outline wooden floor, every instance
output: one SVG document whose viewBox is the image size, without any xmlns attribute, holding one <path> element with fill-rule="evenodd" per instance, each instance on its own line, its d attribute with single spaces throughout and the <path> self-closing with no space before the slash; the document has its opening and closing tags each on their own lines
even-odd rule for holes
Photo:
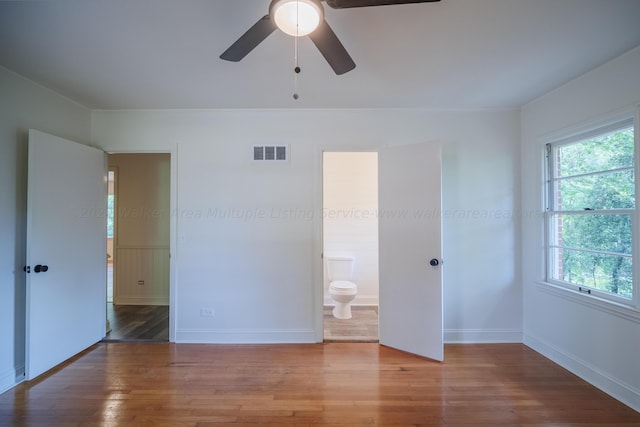
<svg viewBox="0 0 640 427">
<path fill-rule="evenodd" d="M 106 336 L 104 341 L 168 341 L 169 337 L 169 306 L 131 305 L 114 305 L 108 302 L 107 307 L 107 318 L 110 324 L 111 330 Z"/>
<path fill-rule="evenodd" d="M 371 343 L 345 343 L 286 345 L 202 345 L 159 343 L 101 343 L 37 380 L 19 385 L 0 396 L 0 426 L 169 426 L 258 425 L 334 425 L 513 426 L 640 426 L 640 414 L 601 392 L 523 345 L 517 344 L 480 345 L 446 345 L 444 363 L 435 362 Z"/>
<path fill-rule="evenodd" d="M 352 315 L 352 319 L 337 319 L 332 315 L 333 306 L 325 306 L 323 315 L 324 329 L 324 342 L 378 342 L 378 306 L 351 306 Z"/>
</svg>

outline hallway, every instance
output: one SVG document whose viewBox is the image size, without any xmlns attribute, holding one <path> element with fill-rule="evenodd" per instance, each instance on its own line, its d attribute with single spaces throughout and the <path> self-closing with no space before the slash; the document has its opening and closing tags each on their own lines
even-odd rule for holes
<svg viewBox="0 0 640 427">
<path fill-rule="evenodd" d="M 116 306 L 112 303 L 107 303 L 107 318 L 110 324 L 111 330 L 102 341 L 107 342 L 132 341 L 158 341 L 163 342 L 169 339 L 169 306 L 157 306 L 145 305 L 141 306 L 129 305 L 122 305 Z"/>
</svg>

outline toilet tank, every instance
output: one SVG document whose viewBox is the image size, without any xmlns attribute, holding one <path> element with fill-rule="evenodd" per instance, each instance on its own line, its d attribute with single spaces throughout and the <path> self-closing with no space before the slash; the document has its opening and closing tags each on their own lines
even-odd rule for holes
<svg viewBox="0 0 640 427">
<path fill-rule="evenodd" d="M 354 257 L 342 257 L 332 256 L 327 258 L 327 269 L 329 283 L 337 280 L 350 281 L 352 277 L 354 261 Z"/>
</svg>

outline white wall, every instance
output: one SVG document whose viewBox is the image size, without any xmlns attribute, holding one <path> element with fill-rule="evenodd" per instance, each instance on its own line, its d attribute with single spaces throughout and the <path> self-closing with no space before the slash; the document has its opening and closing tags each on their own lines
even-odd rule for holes
<svg viewBox="0 0 640 427">
<path fill-rule="evenodd" d="M 550 138 L 595 125 L 624 112 L 634 111 L 640 100 L 640 47 L 602 66 L 525 106 L 522 113 L 522 211 L 528 213 L 523 220 L 522 239 L 523 243 L 524 335 L 525 343 L 638 410 L 640 410 L 640 366 L 638 362 L 640 351 L 640 314 L 628 311 L 615 312 L 596 308 L 592 298 L 563 291 L 553 291 L 539 283 L 544 279 L 543 248 L 543 224 L 541 216 L 544 180 L 542 154 L 543 146 Z"/>
<path fill-rule="evenodd" d="M 378 200 L 378 165 L 376 152 L 324 152 L 323 159 L 323 238 L 325 272 L 324 279 L 324 304 L 329 305 L 334 304 L 328 291 L 329 283 L 326 270 L 326 259 L 331 256 L 354 256 L 354 268 L 352 280 L 356 283 L 358 292 L 352 304 L 357 305 L 378 305 L 378 222 L 377 218 Z"/>
<path fill-rule="evenodd" d="M 16 375 L 21 375 L 24 369 L 24 340 L 25 274 L 22 270 L 26 257 L 26 183 L 27 161 L 27 134 L 29 127 L 80 142 L 88 142 L 90 137 L 90 111 L 52 92 L 34 84 L 0 67 L 0 338 L 0 393 L 15 384 Z"/>
<path fill-rule="evenodd" d="M 175 254 L 174 321 L 177 341 L 261 341 L 278 342 L 321 340 L 322 296 L 320 248 L 321 153 L 323 149 L 372 149 L 387 145 L 439 140 L 443 143 L 444 302 L 445 336 L 448 341 L 519 341 L 521 336 L 521 296 L 519 280 L 519 219 L 515 213 L 519 202 L 519 111 L 360 110 L 98 111 L 93 112 L 0 68 L 0 237 L 0 391 L 13 385 L 24 364 L 24 287 L 26 179 L 26 134 L 29 127 L 80 142 L 92 141 L 109 151 L 172 151 L 174 155 L 177 209 L 171 212 L 177 228 L 174 236 Z M 251 144 L 266 142 L 290 143 L 292 161 L 277 165 L 258 164 L 249 160 Z M 214 318 L 199 316 L 200 307 L 215 308 Z"/>
<path fill-rule="evenodd" d="M 175 315 L 176 341 L 223 342 L 227 341 L 284 342 L 321 340 L 322 266 L 320 259 L 321 149 L 341 148 L 374 149 L 381 146 L 439 140 L 443 143 L 444 287 L 445 338 L 450 341 L 521 341 L 521 302 L 519 256 L 519 218 L 514 214 L 519 204 L 519 111 L 341 110 L 230 110 L 226 111 L 97 111 L 92 114 L 92 139 L 107 151 L 154 150 L 175 150 L 177 163 L 176 255 Z M 250 161 L 251 145 L 266 143 L 290 144 L 290 161 L 282 164 L 262 164 Z M 200 308 L 214 308 L 215 317 L 200 317 Z"/>
</svg>

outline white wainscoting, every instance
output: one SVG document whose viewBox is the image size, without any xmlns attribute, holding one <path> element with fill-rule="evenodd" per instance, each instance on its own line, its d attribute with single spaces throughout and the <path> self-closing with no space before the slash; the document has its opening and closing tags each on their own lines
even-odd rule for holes
<svg viewBox="0 0 640 427">
<path fill-rule="evenodd" d="M 145 247 L 116 247 L 114 283 L 114 303 L 124 305 L 169 305 L 169 247 L 161 246 Z"/>
</svg>

